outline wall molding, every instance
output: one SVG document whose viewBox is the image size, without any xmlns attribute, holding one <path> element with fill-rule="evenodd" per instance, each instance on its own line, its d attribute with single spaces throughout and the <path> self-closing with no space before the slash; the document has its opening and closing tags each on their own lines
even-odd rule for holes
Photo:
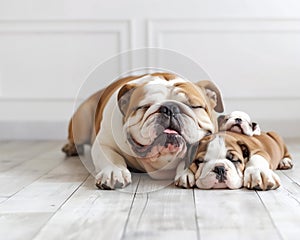
<svg viewBox="0 0 300 240">
<path fill-rule="evenodd" d="M 295 66 L 299 59 L 296 55 L 300 51 L 297 46 L 296 53 L 291 55 L 291 48 L 296 45 L 295 41 L 299 39 L 300 35 L 300 18 L 205 18 L 200 19 L 196 18 L 189 19 L 151 19 L 147 21 L 147 46 L 163 48 L 170 45 L 172 50 L 177 50 L 185 52 L 185 50 L 201 61 L 201 56 L 193 53 L 192 47 L 197 52 L 197 43 L 199 43 L 199 47 L 200 51 L 205 52 L 205 47 L 201 47 L 201 37 L 203 36 L 205 46 L 211 47 L 207 39 L 226 39 L 245 39 L 249 36 L 255 40 L 250 42 L 251 50 L 254 54 L 249 51 L 251 59 L 255 61 L 253 56 L 258 55 L 258 62 L 263 62 L 254 47 L 257 46 L 263 52 L 264 50 L 258 42 L 261 37 L 263 46 L 265 46 L 266 51 L 270 53 L 265 39 L 271 42 L 274 37 L 274 44 L 283 43 L 277 46 L 280 54 L 279 56 L 283 56 L 283 61 L 293 68 L 289 69 L 287 65 L 283 64 L 283 71 L 287 71 L 290 82 L 296 82 L 299 71 L 295 72 L 296 67 Z M 234 65 L 229 65 L 235 63 L 238 53 L 233 51 L 234 57 L 234 61 L 223 64 L 204 55 L 203 59 L 209 59 L 208 65 L 203 64 L 210 74 L 214 74 L 216 78 L 211 79 L 222 79 L 221 75 L 216 73 L 219 68 L 219 73 L 223 70 L 225 74 L 225 82 L 230 76 L 229 71 L 224 70 L 226 65 L 230 66 L 231 71 L 234 71 Z M 267 88 L 263 78 L 267 79 L 272 86 L 272 76 L 275 82 L 281 80 L 269 74 L 273 71 L 267 61 L 265 65 L 266 71 L 264 73 L 261 67 L 257 76 L 258 81 L 263 81 L 263 88 Z M 280 90 L 284 88 L 283 84 L 278 84 L 279 86 L 273 95 L 278 99 L 284 98 L 289 98 L 289 92 L 295 98 L 300 98 L 298 93 L 294 88 L 286 93 Z M 237 100 L 243 98 L 244 94 L 248 98 L 253 95 L 246 92 L 236 93 L 231 96 L 229 91 L 225 87 L 226 97 L 231 97 Z M 281 58 L 276 59 L 276 51 L 274 48 L 274 56 L 270 57 L 271 63 L 276 67 L 275 72 L 280 71 L 279 60 Z M 264 97 L 264 92 L 258 90 L 257 97 L 267 99 L 274 99 L 271 93 Z M 243 43 L 236 42 L 236 49 L 241 49 L 245 57 L 247 50 L 243 51 Z M 185 46 L 179 42 L 184 41 L 184 35 L 188 38 L 187 42 L 193 47 Z M 244 68 L 246 64 L 251 64 L 245 59 L 241 58 L 241 67 Z M 220 55 L 216 52 L 212 52 L 211 56 L 223 58 L 222 51 Z M 158 59 L 151 59 L 153 64 L 159 65 Z M 287 54 L 283 54 L 284 45 L 286 43 L 287 50 Z M 287 44 L 295 37 L 296 40 L 289 45 Z M 200 42 L 196 42 L 192 40 L 194 36 Z M 289 53 L 293 58 L 287 58 Z M 251 78 L 255 75 L 250 73 Z M 217 38 L 213 35 L 217 33 Z M 248 73 L 245 69 L 243 73 Z M 283 78 L 283 74 L 278 74 Z M 267 57 L 271 55 L 262 55 Z M 178 36 L 180 40 L 176 40 Z M 237 71 L 239 74 L 243 72 Z M 174 38 L 174 43 L 171 42 Z M 243 76 L 249 81 L 246 76 Z"/>
<path fill-rule="evenodd" d="M 284 18 L 214 18 L 200 19 L 197 18 L 193 19 L 152 19 L 147 21 L 147 42 L 149 47 L 162 47 L 162 35 L 166 33 L 199 33 L 197 34 L 206 33 L 227 33 L 250 32 L 254 33 L 257 32 L 261 33 L 284 32 L 300 32 L 300 18 L 292 18 L 290 19 Z"/>
<path fill-rule="evenodd" d="M 39 34 L 44 33 L 60 34 L 69 33 L 114 33 L 119 34 L 119 51 L 123 51 L 129 49 L 131 46 L 131 20 L 126 19 L 122 20 L 88 19 L 81 20 L 77 19 L 70 19 L 66 20 L 62 19 L 44 20 L 43 19 L 25 20 L 17 19 L 19 20 L 8 20 L 0 19 L 0 34 L 24 34 L 35 33 Z"/>
<path fill-rule="evenodd" d="M 0 40 L 2 36 L 21 35 L 30 37 L 33 35 L 37 36 L 43 34 L 56 35 L 79 34 L 113 34 L 116 36 L 118 44 L 117 45 L 116 54 L 127 50 L 131 48 L 132 40 L 132 25 L 131 20 L 127 19 L 114 20 L 98 19 L 86 19 L 82 20 L 78 19 L 70 19 L 66 20 L 62 19 L 45 20 L 41 19 L 27 20 L 26 19 L 10 20 L 0 19 Z M 130 59 L 123 61 L 123 58 L 120 63 L 119 70 L 121 73 L 123 69 L 127 69 L 131 65 Z M 11 97 L 3 96 L 4 80 L 0 74 L 0 99 L 5 99 Z M 26 97 L 22 98 L 26 100 Z M 38 101 L 39 97 L 36 98 Z"/>
</svg>

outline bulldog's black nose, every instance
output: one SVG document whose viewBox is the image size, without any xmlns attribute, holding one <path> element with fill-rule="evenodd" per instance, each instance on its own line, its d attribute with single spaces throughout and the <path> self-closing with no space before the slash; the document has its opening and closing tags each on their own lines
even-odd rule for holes
<svg viewBox="0 0 300 240">
<path fill-rule="evenodd" d="M 180 109 L 178 105 L 173 103 L 167 103 L 163 104 L 159 109 L 159 112 L 168 116 L 171 117 L 175 116 L 175 115 L 180 113 Z"/>
<path fill-rule="evenodd" d="M 219 181 L 220 182 L 225 182 L 223 181 L 227 180 L 226 174 L 226 170 L 224 166 L 216 166 L 213 171 L 214 172 L 216 173 L 216 177 Z"/>
<path fill-rule="evenodd" d="M 239 124 L 243 121 L 242 120 L 241 118 L 235 118 L 235 122 Z"/>
</svg>

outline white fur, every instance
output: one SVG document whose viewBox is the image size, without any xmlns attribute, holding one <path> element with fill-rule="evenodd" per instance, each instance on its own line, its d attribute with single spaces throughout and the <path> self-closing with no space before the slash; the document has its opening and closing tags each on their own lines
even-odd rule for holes
<svg viewBox="0 0 300 240">
<path fill-rule="evenodd" d="M 280 185 L 280 181 L 279 177 L 275 172 L 271 170 L 268 162 L 265 158 L 259 155 L 253 155 L 250 159 L 246 166 L 246 168 L 244 174 L 244 187 L 246 187 L 250 189 L 259 189 L 263 190 L 274 189 L 278 188 Z"/>
<path fill-rule="evenodd" d="M 293 164 L 291 159 L 289 158 L 285 158 L 281 160 L 279 164 L 278 169 L 289 169 L 293 167 Z"/>
</svg>

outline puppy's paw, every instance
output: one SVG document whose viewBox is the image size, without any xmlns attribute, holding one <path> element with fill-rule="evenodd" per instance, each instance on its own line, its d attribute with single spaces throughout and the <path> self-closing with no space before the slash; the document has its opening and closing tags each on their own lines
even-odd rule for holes
<svg viewBox="0 0 300 240">
<path fill-rule="evenodd" d="M 262 190 L 269 190 L 278 188 L 280 185 L 280 179 L 278 175 L 270 169 L 266 168 L 249 167 L 245 169 L 244 178 L 244 187 L 249 188 L 247 189 Z"/>
<path fill-rule="evenodd" d="M 106 190 L 110 190 L 119 188 L 123 188 L 129 184 L 131 183 L 131 175 L 130 171 L 126 168 L 120 168 L 116 166 L 109 166 L 105 168 L 96 176 L 96 186 L 100 189 Z"/>
<path fill-rule="evenodd" d="M 292 160 L 289 158 L 285 158 L 281 160 L 279 164 L 277 169 L 282 170 L 291 169 L 293 166 Z"/>
<path fill-rule="evenodd" d="M 175 176 L 175 185 L 179 187 L 187 188 L 192 187 L 195 185 L 195 177 L 193 172 L 189 169 L 185 169 L 184 171 L 179 174 Z"/>
</svg>

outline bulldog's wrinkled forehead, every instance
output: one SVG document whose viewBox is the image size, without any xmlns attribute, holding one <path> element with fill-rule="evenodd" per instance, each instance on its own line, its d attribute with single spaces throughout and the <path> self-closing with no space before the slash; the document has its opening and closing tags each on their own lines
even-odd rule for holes
<svg viewBox="0 0 300 240">
<path fill-rule="evenodd" d="M 167 79 L 161 76 L 160 76 L 147 75 L 140 78 L 134 80 L 129 83 L 131 83 L 141 85 L 146 84 L 150 86 L 156 84 L 162 85 L 167 87 L 168 86 L 172 86 L 177 83 L 187 82 L 187 80 L 184 80 L 184 79 L 174 75 L 174 77 L 172 78 Z"/>
<path fill-rule="evenodd" d="M 227 151 L 224 138 L 218 135 L 216 135 L 216 136 L 212 141 L 211 140 L 207 146 L 206 154 L 205 156 L 205 160 L 214 160 L 222 158 L 225 158 Z"/>
<path fill-rule="evenodd" d="M 182 102 L 186 101 L 186 96 L 182 93 L 178 92 L 178 87 L 177 89 L 178 84 L 183 83 L 187 83 L 188 81 L 182 78 L 178 77 L 177 76 L 171 79 L 166 79 L 159 76 L 157 76 L 147 75 L 143 77 L 135 80 L 130 83 L 132 84 L 136 84 L 136 85 L 141 87 L 143 90 L 144 99 L 140 101 L 142 105 L 145 102 L 158 102 L 163 101 L 167 99 L 173 99 L 177 101 Z"/>
<path fill-rule="evenodd" d="M 206 137 L 201 141 L 198 149 L 198 153 L 200 154 L 204 152 L 205 152 L 205 160 L 209 160 L 216 159 L 225 158 L 227 151 L 235 149 L 235 150 L 239 150 L 238 143 L 237 143 L 239 139 L 236 137 L 244 137 L 239 134 L 231 132 L 219 132 L 212 135 L 210 135 Z"/>
</svg>

